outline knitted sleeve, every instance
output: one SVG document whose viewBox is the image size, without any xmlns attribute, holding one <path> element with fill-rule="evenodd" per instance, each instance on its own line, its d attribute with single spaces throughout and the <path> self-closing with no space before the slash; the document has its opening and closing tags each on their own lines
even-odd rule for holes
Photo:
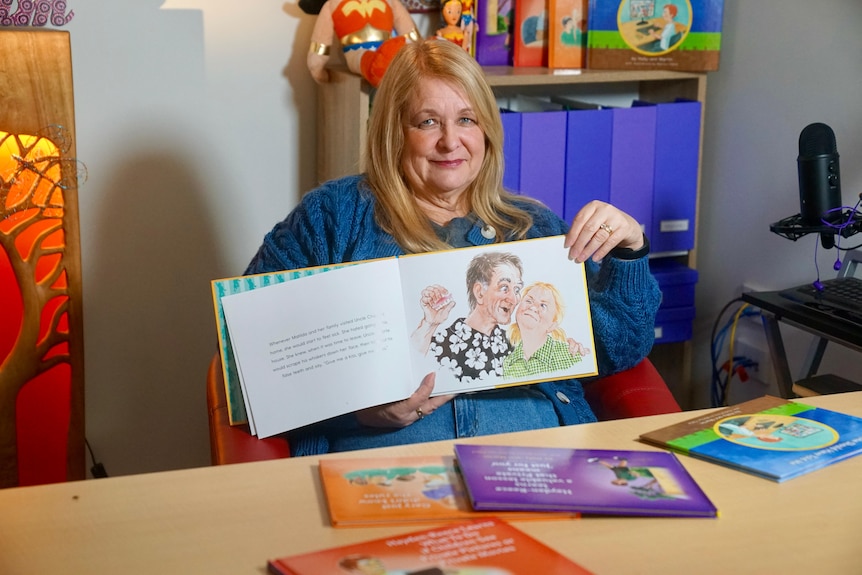
<svg viewBox="0 0 862 575">
<path fill-rule="evenodd" d="M 650 271 L 647 257 L 631 260 L 623 260 L 610 257 L 598 264 L 589 261 L 587 270 L 593 326 L 597 347 L 596 351 L 600 375 L 608 375 L 633 367 L 651 351 L 654 340 L 656 314 L 661 298 L 661 294 L 657 283 Z"/>
</svg>

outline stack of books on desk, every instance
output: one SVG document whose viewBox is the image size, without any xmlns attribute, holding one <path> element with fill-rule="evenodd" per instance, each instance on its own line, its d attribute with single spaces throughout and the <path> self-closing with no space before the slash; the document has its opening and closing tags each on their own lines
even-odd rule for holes
<svg viewBox="0 0 862 575">
<path fill-rule="evenodd" d="M 674 450 L 776 481 L 784 481 L 862 453 L 862 418 L 768 396 L 641 434 L 640 439 L 672 451 L 582 449 L 496 445 L 454 444 L 454 455 L 322 459 L 319 469 L 332 524 L 337 527 L 432 522 L 440 525 L 391 537 L 269 560 L 272 575 L 339 573 L 362 567 L 413 575 L 442 575 L 480 572 L 486 575 L 532 575 L 540 564 L 542 573 L 579 574 L 589 571 L 507 522 L 526 519 L 587 519 L 591 516 L 622 516 L 700 518 L 716 518 L 719 511 L 675 454 Z"/>
</svg>

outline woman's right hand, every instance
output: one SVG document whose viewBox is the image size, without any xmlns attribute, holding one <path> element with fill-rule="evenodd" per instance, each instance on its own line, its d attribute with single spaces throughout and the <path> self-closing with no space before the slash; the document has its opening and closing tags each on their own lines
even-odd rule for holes
<svg viewBox="0 0 862 575">
<path fill-rule="evenodd" d="M 357 421 L 362 425 L 369 427 L 386 428 L 403 428 L 430 414 L 456 396 L 452 395 L 429 397 L 434 390 L 435 375 L 433 371 L 424 377 L 418 389 L 407 399 L 362 410 L 356 412 Z"/>
</svg>

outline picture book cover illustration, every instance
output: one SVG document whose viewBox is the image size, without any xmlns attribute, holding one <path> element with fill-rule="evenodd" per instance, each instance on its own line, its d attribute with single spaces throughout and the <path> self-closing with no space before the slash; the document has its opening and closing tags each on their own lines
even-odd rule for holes
<svg viewBox="0 0 862 575">
<path fill-rule="evenodd" d="M 513 65 L 517 67 L 539 67 L 548 65 L 548 16 L 549 0 L 514 0 L 515 6 Z"/>
<path fill-rule="evenodd" d="M 582 575 L 590 572 L 546 545 L 500 519 L 490 518 L 452 523 L 438 528 L 426 529 L 401 535 L 269 560 L 268 569 L 272 575 L 344 575 L 348 574 L 433 575 L 533 575 L 540 573 L 559 575 Z"/>
<path fill-rule="evenodd" d="M 765 396 L 641 435 L 643 441 L 779 482 L 805 474 L 862 453 L 862 418 L 771 396 Z"/>
<path fill-rule="evenodd" d="M 488 513 L 474 511 L 471 506 L 453 455 L 418 456 L 339 459 L 320 460 L 319 471 L 332 525 L 336 527 L 347 527 L 391 524 L 408 522 L 421 523 L 473 519 Z M 509 519 L 550 519 L 549 513 L 513 512 L 504 515 Z M 575 518 L 578 514 L 560 513 L 558 518 Z"/>
<path fill-rule="evenodd" d="M 475 38 L 475 58 L 481 66 L 507 66 L 512 64 L 513 48 L 512 28 L 514 17 L 514 6 L 515 0 L 476 0 L 476 8 L 477 28 Z"/>
<path fill-rule="evenodd" d="M 473 508 L 480 510 L 566 510 L 589 514 L 638 516 L 698 517 L 717 517 L 717 509 L 673 453 L 661 451 L 605 450 L 455 444 L 455 453 Z"/>
<path fill-rule="evenodd" d="M 699 72 L 718 70 L 719 64 L 723 10 L 723 0 L 625 0 L 618 2 L 611 0 L 590 0 L 588 11 L 587 67 L 591 69 L 659 69 Z"/>
<path fill-rule="evenodd" d="M 587 0 L 549 0 L 549 14 L 548 67 L 558 69 L 583 69 L 586 65 L 587 29 Z"/>
<path fill-rule="evenodd" d="M 225 335 L 229 340 L 251 433 L 266 437 L 357 410 L 403 399 L 415 391 L 425 374 L 436 372 L 435 394 L 449 394 L 597 374 L 594 345 L 584 266 L 568 260 L 562 236 L 382 259 L 295 277 L 290 275 L 261 288 L 218 297 L 216 307 L 224 312 Z M 478 327 L 472 323 L 474 315 L 486 316 L 490 313 L 497 323 Z"/>
</svg>

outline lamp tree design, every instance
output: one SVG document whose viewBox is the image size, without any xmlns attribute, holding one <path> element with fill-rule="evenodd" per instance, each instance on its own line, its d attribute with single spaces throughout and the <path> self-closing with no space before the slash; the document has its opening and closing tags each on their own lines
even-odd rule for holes
<svg viewBox="0 0 862 575">
<path fill-rule="evenodd" d="M 0 131 L 0 487 L 18 485 L 17 399 L 26 384 L 41 375 L 71 364 L 69 319 L 70 299 L 66 260 L 66 240 L 64 228 L 65 192 L 78 184 L 77 162 L 63 158 L 61 147 L 48 137 L 14 134 Z"/>
</svg>

